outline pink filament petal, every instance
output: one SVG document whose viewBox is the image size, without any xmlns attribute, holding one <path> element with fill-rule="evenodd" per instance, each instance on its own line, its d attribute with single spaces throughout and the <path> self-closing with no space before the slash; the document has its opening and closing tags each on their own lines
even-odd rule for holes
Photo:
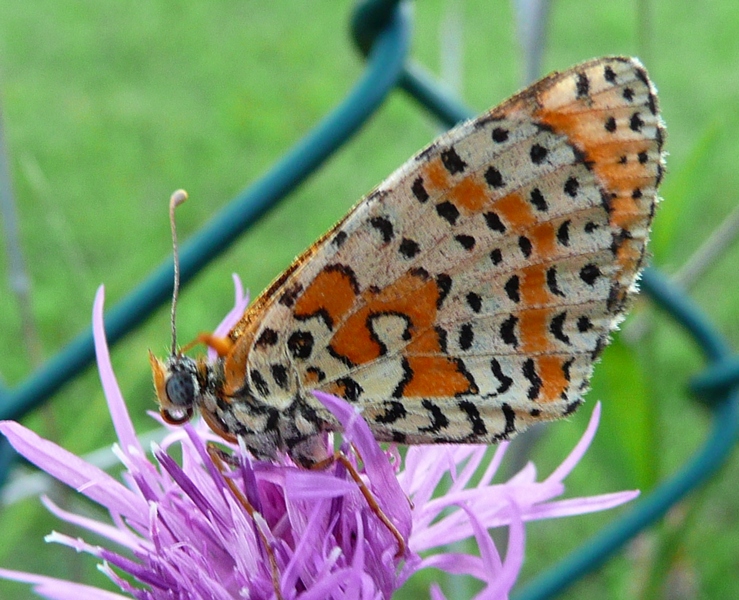
<svg viewBox="0 0 739 600">
<path fill-rule="evenodd" d="M 33 584 L 34 592 L 54 600 L 130 600 L 130 596 L 124 596 L 92 587 L 55 578 L 10 570 L 0 569 L 0 577 L 10 580 Z"/>
<path fill-rule="evenodd" d="M 127 547 L 132 550 L 138 549 L 145 541 L 143 538 L 127 530 L 120 527 L 115 527 L 99 521 L 73 513 L 64 510 L 58 506 L 48 497 L 42 495 L 41 499 L 45 507 L 53 514 L 59 518 L 67 522 L 88 530 L 108 539 L 120 545 Z"/>
<path fill-rule="evenodd" d="M 239 276 L 234 273 L 232 277 L 234 285 L 235 297 L 234 306 L 214 330 L 213 335 L 217 337 L 225 337 L 242 317 L 250 301 L 249 294 L 245 294 L 242 282 Z M 216 350 L 208 347 L 208 358 L 214 360 L 217 356 Z"/>
<path fill-rule="evenodd" d="M 93 307 L 93 336 L 99 375 L 115 430 L 123 451 L 127 454 L 134 452 L 140 456 L 144 454 L 137 437 L 111 364 L 103 320 L 104 292 L 104 286 L 100 286 L 97 291 Z"/>
<path fill-rule="evenodd" d="M 0 425 L 0 433 L 4 434 L 16 451 L 39 468 L 111 511 L 136 520 L 146 508 L 140 498 L 103 471 L 53 443 L 46 440 L 19 424 L 11 421 L 2 421 Z"/>
<path fill-rule="evenodd" d="M 589 447 L 597 431 L 601 412 L 601 403 L 597 402 L 594 408 L 588 425 L 585 432 L 575 447 L 561 464 L 552 473 L 547 479 L 547 481 L 563 481 L 580 461 Z"/>
</svg>

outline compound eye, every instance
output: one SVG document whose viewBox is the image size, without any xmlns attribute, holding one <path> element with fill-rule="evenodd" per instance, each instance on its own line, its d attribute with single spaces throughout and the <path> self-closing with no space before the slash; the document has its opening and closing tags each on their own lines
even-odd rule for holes
<svg viewBox="0 0 739 600">
<path fill-rule="evenodd" d="M 178 407 L 189 408 L 194 404 L 195 389 L 192 377 L 189 373 L 181 372 L 174 372 L 167 381 L 165 388 L 168 399 L 174 405 Z"/>
</svg>

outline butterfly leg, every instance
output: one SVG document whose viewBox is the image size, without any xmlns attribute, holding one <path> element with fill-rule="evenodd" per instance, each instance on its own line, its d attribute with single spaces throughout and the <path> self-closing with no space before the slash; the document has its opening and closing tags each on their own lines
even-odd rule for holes
<svg viewBox="0 0 739 600">
<path fill-rule="evenodd" d="M 279 572 L 275 556 L 272 548 L 266 535 L 255 518 L 258 513 L 232 479 L 227 475 L 228 471 L 225 465 L 238 466 L 238 461 L 231 455 L 224 452 L 213 442 L 207 443 L 207 451 L 212 461 L 223 476 L 224 480 L 236 499 L 241 505 L 250 517 L 255 521 L 257 530 L 261 539 L 270 564 L 272 582 L 275 592 L 277 600 L 284 600 L 280 588 Z"/>
<path fill-rule="evenodd" d="M 406 542 L 402 535 L 386 514 L 382 509 L 374 495 L 362 479 L 359 473 L 346 455 L 340 451 L 336 451 L 334 454 L 310 466 L 312 470 L 326 469 L 336 462 L 342 464 L 358 486 L 361 492 L 371 509 L 395 538 L 398 544 L 398 550 L 395 555 L 395 559 L 399 559 L 406 554 Z"/>
</svg>

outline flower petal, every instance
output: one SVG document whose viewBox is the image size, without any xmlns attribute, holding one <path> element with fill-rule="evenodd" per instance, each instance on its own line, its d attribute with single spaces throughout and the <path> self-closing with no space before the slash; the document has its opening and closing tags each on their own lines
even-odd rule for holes
<svg viewBox="0 0 739 600">
<path fill-rule="evenodd" d="M 124 596 L 92 587 L 55 578 L 5 569 L 0 569 L 0 577 L 10 580 L 32 584 L 35 592 L 41 595 L 54 600 L 130 600 L 129 596 Z"/>
<path fill-rule="evenodd" d="M 69 512 L 64 510 L 55 504 L 51 499 L 44 495 L 41 500 L 45 507 L 54 515 L 63 520 L 93 532 L 112 541 L 130 549 L 135 550 L 141 547 L 145 540 L 126 529 L 109 525 L 96 520 Z"/>
<path fill-rule="evenodd" d="M 15 450 L 36 466 L 111 511 L 135 520 L 148 511 L 145 502 L 106 473 L 75 455 L 51 442 L 44 439 L 16 422 L 4 421 L 0 423 L 0 433 L 4 434 Z"/>
<path fill-rule="evenodd" d="M 314 394 L 332 413 L 342 425 L 345 438 L 356 447 L 361 457 L 373 491 L 377 496 L 382 509 L 394 523 L 403 537 L 407 538 L 410 534 L 412 520 L 409 502 L 386 455 L 372 435 L 368 425 L 356 409 L 344 400 L 331 395 L 316 391 Z"/>
<path fill-rule="evenodd" d="M 551 474 L 546 481 L 563 481 L 580 461 L 589 447 L 597 431 L 601 412 L 601 403 L 597 402 L 594 408 L 588 425 L 585 432 L 575 447 L 561 464 Z"/>
<path fill-rule="evenodd" d="M 216 337 L 224 337 L 242 317 L 250 301 L 249 294 L 245 294 L 242 282 L 239 276 L 235 272 L 232 276 L 234 285 L 235 295 L 235 299 L 234 306 L 214 330 L 212 334 Z M 208 358 L 214 361 L 218 354 L 213 348 L 208 348 Z"/>
<path fill-rule="evenodd" d="M 285 475 L 285 494 L 293 500 L 306 500 L 329 499 L 339 497 L 356 492 L 358 488 L 356 483 L 337 477 L 333 474 L 313 471 L 304 471 L 295 469 L 288 471 Z"/>
<path fill-rule="evenodd" d="M 140 445 L 134 429 L 114 373 L 112 367 L 106 337 L 103 318 L 104 294 L 104 286 L 100 286 L 97 291 L 93 307 L 93 335 L 99 375 L 115 430 L 123 451 L 127 453 L 133 452 L 143 455 L 143 450 Z"/>
</svg>

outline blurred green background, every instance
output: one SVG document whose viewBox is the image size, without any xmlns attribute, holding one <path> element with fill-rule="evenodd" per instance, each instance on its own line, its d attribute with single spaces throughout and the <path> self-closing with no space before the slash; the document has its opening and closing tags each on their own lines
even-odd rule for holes
<svg viewBox="0 0 739 600">
<path fill-rule="evenodd" d="M 103 282 L 109 307 L 171 254 L 166 202 L 174 188 L 185 187 L 192 198 L 178 214 L 180 239 L 185 239 L 231 198 L 261 174 L 343 97 L 363 68 L 346 31 L 352 3 L 324 0 L 187 2 L 88 0 L 0 2 L 0 93 L 21 242 L 32 287 L 30 308 L 35 334 L 24 333 L 20 307 L 11 290 L 6 259 L 0 263 L 0 375 L 7 384 L 16 384 L 89 324 L 94 290 Z M 668 171 L 654 228 L 653 263 L 674 274 L 736 206 L 739 181 L 739 12 L 731 0 L 686 3 L 675 0 L 593 2 L 562 0 L 551 6 L 543 71 L 557 70 L 602 54 L 640 55 L 657 85 L 668 130 Z M 566 455 L 582 432 L 595 400 L 603 400 L 603 422 L 592 450 L 569 480 L 568 496 L 650 487 L 680 466 L 706 435 L 706 412 L 685 393 L 686 378 L 702 369 L 700 355 L 674 324 L 641 303 L 600 365 L 586 406 L 570 421 L 553 425 L 531 454 L 543 477 Z M 366 192 L 437 134 L 437 125 L 401 93 L 396 93 L 352 142 L 204 272 L 181 295 L 179 322 L 182 341 L 214 326 L 231 306 L 233 271 L 255 294 Z M 567 597 L 630 598 L 739 598 L 739 504 L 736 493 L 739 462 L 733 457 L 717 478 L 673 509 L 662 524 L 634 540 L 619 557 L 572 588 Z M 483 111 L 522 87 L 522 61 L 510 2 L 491 0 L 426 0 L 415 7 L 414 57 L 447 80 L 473 109 Z M 48 515 L 36 497 L 1 508 L 0 519 L 0 566 L 110 586 L 89 557 L 43 543 L 43 537 L 54 528 L 74 536 L 84 534 Z M 76 454 L 110 446 L 115 439 L 95 370 L 90 369 L 23 422 Z M 114 348 L 113 364 L 139 432 L 156 427 L 145 411 L 155 408 L 146 349 L 164 353 L 169 343 L 168 310 L 163 307 L 151 321 Z M 689 292 L 734 344 L 739 340 L 738 274 L 739 250 L 736 246 L 716 259 Z M 590 536 L 614 516 L 613 512 L 529 525 L 524 581 Z M 70 510 L 97 511 L 73 493 L 55 487 L 50 495 Z M 417 577 L 399 597 L 426 596 L 429 578 Z M 31 596 L 26 586 L 0 582 L 0 598 Z M 473 589 L 441 581 L 450 598 L 468 597 Z"/>
</svg>

